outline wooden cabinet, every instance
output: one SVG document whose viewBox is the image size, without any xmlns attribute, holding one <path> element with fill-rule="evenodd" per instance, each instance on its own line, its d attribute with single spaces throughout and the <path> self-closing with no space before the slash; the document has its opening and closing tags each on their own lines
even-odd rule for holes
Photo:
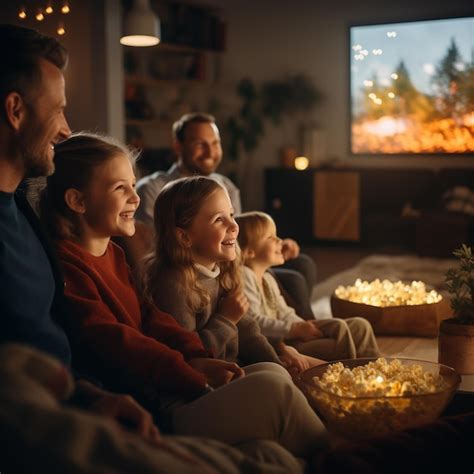
<svg viewBox="0 0 474 474">
<path fill-rule="evenodd" d="M 278 168 L 265 169 L 265 209 L 275 219 L 279 234 L 283 237 L 292 237 L 303 243 L 310 243 L 316 240 L 347 241 L 359 241 L 360 236 L 359 211 L 360 194 L 359 175 L 357 171 L 343 170 L 316 170 L 310 169 L 301 171 Z"/>
<path fill-rule="evenodd" d="M 360 240 L 360 231 L 359 218 L 360 210 L 359 173 L 354 171 L 320 171 L 314 173 L 313 198 L 313 236 L 318 239 L 356 241 Z"/>
</svg>

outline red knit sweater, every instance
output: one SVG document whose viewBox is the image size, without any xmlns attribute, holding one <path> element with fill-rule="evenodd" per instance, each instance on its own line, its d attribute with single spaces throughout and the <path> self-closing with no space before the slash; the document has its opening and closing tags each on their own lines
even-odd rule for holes
<svg viewBox="0 0 474 474">
<path fill-rule="evenodd" d="M 104 255 L 97 258 L 72 241 L 63 240 L 56 243 L 66 283 L 65 294 L 70 303 L 68 320 L 65 325 L 73 347 L 73 359 L 79 366 L 100 379 L 139 392 L 147 391 L 174 393 L 186 397 L 196 395 L 203 391 L 206 383 L 204 375 L 192 368 L 184 359 L 208 356 L 198 336 L 184 329 L 169 315 L 152 306 L 144 306 L 140 304 L 122 249 L 110 242 Z"/>
</svg>

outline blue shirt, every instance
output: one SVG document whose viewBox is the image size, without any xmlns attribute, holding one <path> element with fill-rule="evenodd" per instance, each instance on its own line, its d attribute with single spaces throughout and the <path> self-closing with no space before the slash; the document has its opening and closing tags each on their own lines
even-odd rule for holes
<svg viewBox="0 0 474 474">
<path fill-rule="evenodd" d="M 51 313 L 56 287 L 50 262 L 41 242 L 25 216 L 18 208 L 12 193 L 0 192 L 0 343 L 9 342 L 19 342 L 33 346 L 61 360 L 65 365 L 70 365 L 71 356 L 69 343 L 64 332 L 52 319 Z"/>
</svg>

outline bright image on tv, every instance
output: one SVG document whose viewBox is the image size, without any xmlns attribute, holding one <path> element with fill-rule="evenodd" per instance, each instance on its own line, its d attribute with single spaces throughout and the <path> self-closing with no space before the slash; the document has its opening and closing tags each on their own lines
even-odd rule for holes
<svg viewBox="0 0 474 474">
<path fill-rule="evenodd" d="M 351 151 L 357 154 L 474 153 L 474 18 L 453 19 L 355 27 L 351 28 L 351 85 L 352 123 Z"/>
</svg>

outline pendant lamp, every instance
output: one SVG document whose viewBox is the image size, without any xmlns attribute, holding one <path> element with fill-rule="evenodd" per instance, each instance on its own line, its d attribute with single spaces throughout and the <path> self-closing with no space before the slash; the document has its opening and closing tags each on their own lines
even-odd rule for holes
<svg viewBox="0 0 474 474">
<path fill-rule="evenodd" d="M 124 23 L 124 33 L 119 42 L 124 45 L 137 47 L 154 46 L 160 42 L 161 31 L 160 24 L 158 17 L 151 8 L 148 0 L 135 0 L 131 9 L 127 14 Z"/>
</svg>

